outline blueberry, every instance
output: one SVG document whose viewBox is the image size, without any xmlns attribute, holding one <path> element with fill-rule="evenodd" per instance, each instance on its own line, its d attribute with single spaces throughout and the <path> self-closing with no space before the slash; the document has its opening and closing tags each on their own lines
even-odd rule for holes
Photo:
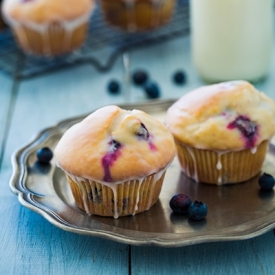
<svg viewBox="0 0 275 275">
<path fill-rule="evenodd" d="M 113 94 L 116 94 L 120 92 L 120 85 L 118 81 L 116 80 L 110 80 L 107 87 L 109 92 Z"/>
<path fill-rule="evenodd" d="M 113 152 L 117 151 L 121 146 L 121 145 L 122 144 L 117 141 L 113 139 L 113 141 L 112 139 L 109 143 L 110 147 L 110 151 Z"/>
<path fill-rule="evenodd" d="M 155 82 L 147 82 L 144 86 L 145 94 L 146 92 L 147 97 L 151 99 L 155 99 L 159 97 L 160 95 L 160 90 L 158 86 Z"/>
<path fill-rule="evenodd" d="M 190 219 L 197 220 L 201 220 L 205 218 L 207 214 L 208 210 L 208 209 L 205 203 L 204 202 L 195 200 L 193 203 L 191 203 L 188 209 L 188 215 Z"/>
<path fill-rule="evenodd" d="M 52 158 L 53 157 L 53 153 L 50 148 L 46 147 L 44 147 L 39 149 L 38 148 L 36 155 L 39 162 L 44 164 L 48 164 Z"/>
<path fill-rule="evenodd" d="M 182 214 L 187 214 L 189 207 L 192 202 L 190 198 L 187 196 L 183 194 L 175 194 L 171 199 L 169 203 L 170 207 L 175 213 Z"/>
<path fill-rule="evenodd" d="M 137 70 L 133 73 L 132 78 L 134 84 L 139 86 L 145 84 L 147 81 L 149 77 L 147 72 L 143 70 Z"/>
<path fill-rule="evenodd" d="M 136 134 L 138 136 L 146 140 L 148 140 L 150 135 L 148 130 L 144 124 L 142 123 L 141 122 L 141 126 L 139 130 Z"/>
<path fill-rule="evenodd" d="M 259 181 L 258 182 L 261 188 L 261 189 L 266 190 L 272 190 L 275 184 L 275 181 L 273 176 L 269 174 L 265 173 L 264 173 L 259 177 Z"/>
<path fill-rule="evenodd" d="M 186 73 L 184 71 L 178 70 L 180 71 L 176 71 L 173 76 L 173 79 L 176 84 L 180 84 L 181 85 L 186 83 L 186 78 L 187 80 Z"/>
<path fill-rule="evenodd" d="M 232 129 L 236 128 L 240 131 L 242 135 L 246 140 L 246 147 L 253 147 L 255 144 L 256 138 L 258 133 L 258 129 L 257 125 L 253 122 L 247 117 L 243 115 L 240 115 L 233 121 L 228 124 L 228 129 Z"/>
</svg>

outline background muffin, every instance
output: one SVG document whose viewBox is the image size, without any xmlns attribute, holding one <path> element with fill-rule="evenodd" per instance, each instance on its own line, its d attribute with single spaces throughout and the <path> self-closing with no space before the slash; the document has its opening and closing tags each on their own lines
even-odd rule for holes
<svg viewBox="0 0 275 275">
<path fill-rule="evenodd" d="M 104 216 L 112 216 L 116 218 L 120 216 L 131 215 L 145 211 L 155 204 L 159 196 L 166 170 L 175 155 L 175 147 L 172 135 L 162 123 L 142 111 L 135 110 L 129 111 L 123 110 L 116 106 L 106 106 L 91 114 L 81 122 L 70 128 L 62 137 L 55 150 L 57 165 L 66 173 L 73 195 L 78 206 L 89 214 L 94 214 Z"/>
<path fill-rule="evenodd" d="M 195 181 L 218 184 L 235 183 L 247 180 L 258 174 L 264 160 L 269 141 L 275 133 L 275 103 L 263 93 L 259 92 L 249 83 L 245 81 L 233 81 L 201 87 L 186 94 L 168 109 L 166 120 L 167 125 L 174 137 L 177 147 L 178 155 L 183 171 Z"/>
<path fill-rule="evenodd" d="M 111 0 L 100 0 L 103 15 L 105 19 L 110 25 L 129 31 L 135 31 L 148 30 L 156 28 L 161 26 L 167 23 L 171 18 L 173 14 L 175 4 L 175 0 Z"/>
<path fill-rule="evenodd" d="M 87 33 L 87 29 L 90 16 L 94 8 L 94 2 L 91 0 L 4 0 L 2 7 L 2 12 L 5 20 L 12 29 L 19 45 L 25 52 L 38 55 L 52 56 L 64 54 L 68 53 L 80 47 L 85 40 Z"/>
</svg>

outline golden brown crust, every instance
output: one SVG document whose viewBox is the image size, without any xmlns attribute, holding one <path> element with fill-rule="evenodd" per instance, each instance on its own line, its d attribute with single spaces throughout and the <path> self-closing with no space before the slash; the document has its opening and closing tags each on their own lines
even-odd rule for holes
<svg viewBox="0 0 275 275">
<path fill-rule="evenodd" d="M 258 91 L 249 83 L 245 81 L 233 81 L 201 87 L 186 94 L 170 107 L 167 113 L 166 124 L 176 139 L 187 145 L 203 149 L 224 150 L 239 150 L 252 147 L 259 145 L 262 141 L 271 139 L 275 132 L 275 103 L 263 93 Z M 249 138 L 245 138 L 241 130 L 237 127 L 230 127 L 234 121 L 241 116 L 250 121 L 256 129 L 252 144 L 246 144 Z"/>
<path fill-rule="evenodd" d="M 175 146 L 173 138 L 168 129 L 158 120 L 141 111 L 135 110 L 129 111 L 123 110 L 116 106 L 107 106 L 98 110 L 87 117 L 81 122 L 70 128 L 62 137 L 55 150 L 55 154 L 58 165 L 65 171 L 75 176 L 103 182 L 116 182 L 145 177 L 158 171 L 165 168 L 173 159 L 175 155 Z M 142 124 L 147 128 L 148 134 L 145 129 Z"/>
</svg>

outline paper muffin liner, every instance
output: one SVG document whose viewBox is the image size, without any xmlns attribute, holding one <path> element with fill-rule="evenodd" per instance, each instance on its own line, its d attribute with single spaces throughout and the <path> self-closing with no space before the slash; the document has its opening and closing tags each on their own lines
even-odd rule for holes
<svg viewBox="0 0 275 275">
<path fill-rule="evenodd" d="M 182 169 L 185 174 L 197 182 L 201 182 L 222 185 L 243 182 L 252 178 L 259 173 L 265 158 L 269 143 L 268 141 L 264 141 L 256 147 L 251 149 L 246 149 L 238 151 L 221 151 L 205 150 L 187 146 L 176 140 L 177 154 Z"/>
<path fill-rule="evenodd" d="M 91 180 L 76 177 L 66 174 L 73 196 L 78 207 L 85 211 L 88 215 L 110 216 L 117 218 L 120 216 L 134 215 L 141 212 L 148 210 L 156 203 L 160 194 L 166 171 L 165 169 L 159 172 L 146 177 L 142 179 L 131 180 L 119 183 L 102 183 Z"/>
<path fill-rule="evenodd" d="M 133 31 L 148 30 L 156 28 L 161 26 L 169 22 L 172 17 L 174 9 L 175 4 L 175 0 L 111 0 L 102 0 L 101 5 L 103 16 L 108 23 L 113 26 L 129 31 Z"/>
<path fill-rule="evenodd" d="M 54 56 L 69 53 L 78 48 L 82 46 L 82 45 L 86 39 L 88 30 L 88 25 L 91 12 L 88 13 L 77 19 L 69 21 L 64 20 L 60 20 L 44 23 L 39 24 L 31 22 L 18 22 L 10 18 L 6 18 L 7 21 L 12 29 L 17 42 L 24 52 L 31 54 L 43 56 Z"/>
</svg>

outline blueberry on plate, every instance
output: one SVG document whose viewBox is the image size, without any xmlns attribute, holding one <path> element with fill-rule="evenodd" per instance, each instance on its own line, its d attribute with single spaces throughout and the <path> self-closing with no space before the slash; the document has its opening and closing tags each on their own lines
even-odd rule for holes
<svg viewBox="0 0 275 275">
<path fill-rule="evenodd" d="M 187 214 L 189 207 L 190 206 L 192 202 L 190 198 L 187 196 L 183 194 L 176 194 L 171 198 L 169 203 L 170 207 L 175 213 L 182 214 Z"/>
<path fill-rule="evenodd" d="M 144 89 L 146 94 L 149 99 L 155 99 L 160 97 L 160 90 L 158 85 L 154 82 L 148 82 L 144 85 Z"/>
<path fill-rule="evenodd" d="M 275 181 L 273 176 L 269 174 L 265 173 L 263 173 L 259 178 L 258 182 L 261 188 L 261 189 L 266 190 L 272 190 L 275 184 Z"/>
<path fill-rule="evenodd" d="M 53 153 L 51 149 L 47 147 L 43 147 L 39 149 L 38 149 L 36 153 L 37 158 L 40 163 L 44 164 L 48 164 L 53 157 Z"/>
<path fill-rule="evenodd" d="M 187 79 L 186 74 L 184 71 L 180 70 L 176 71 L 173 75 L 173 81 L 177 84 L 181 85 L 185 84 Z"/>
<path fill-rule="evenodd" d="M 195 200 L 195 201 L 191 203 L 188 209 L 188 215 L 190 219 L 195 220 L 202 220 L 207 216 L 208 210 L 207 206 L 204 202 Z"/>
<path fill-rule="evenodd" d="M 108 91 L 113 94 L 116 94 L 120 92 L 120 85 L 118 81 L 116 80 L 110 80 L 107 86 Z"/>
<path fill-rule="evenodd" d="M 132 79 L 133 83 L 138 86 L 144 85 L 147 81 L 149 77 L 147 72 L 144 70 L 143 70 L 139 69 L 141 70 L 137 70 L 133 72 Z"/>
</svg>

